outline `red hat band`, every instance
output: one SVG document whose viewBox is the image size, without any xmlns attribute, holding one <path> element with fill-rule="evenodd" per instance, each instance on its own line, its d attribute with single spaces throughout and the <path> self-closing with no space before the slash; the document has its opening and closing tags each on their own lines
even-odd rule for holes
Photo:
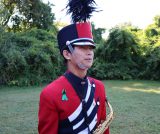
<svg viewBox="0 0 160 134">
<path fill-rule="evenodd" d="M 94 46 L 95 48 L 94 40 L 93 42 L 92 30 L 90 22 L 86 22 L 82 23 L 82 22 L 80 23 L 72 24 L 68 26 L 65 27 L 59 31 L 58 36 L 58 42 L 61 53 L 62 53 L 63 50 L 67 48 L 68 45 L 87 45 Z"/>
</svg>

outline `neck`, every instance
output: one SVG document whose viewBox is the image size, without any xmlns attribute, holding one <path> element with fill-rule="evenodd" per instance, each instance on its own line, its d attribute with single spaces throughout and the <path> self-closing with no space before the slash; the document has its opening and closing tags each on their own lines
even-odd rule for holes
<svg viewBox="0 0 160 134">
<path fill-rule="evenodd" d="M 84 78 L 86 76 L 87 72 L 88 69 L 81 69 L 77 67 L 73 66 L 69 64 L 68 64 L 67 68 L 68 66 L 68 71 L 69 71 L 75 75 L 81 78 Z"/>
</svg>

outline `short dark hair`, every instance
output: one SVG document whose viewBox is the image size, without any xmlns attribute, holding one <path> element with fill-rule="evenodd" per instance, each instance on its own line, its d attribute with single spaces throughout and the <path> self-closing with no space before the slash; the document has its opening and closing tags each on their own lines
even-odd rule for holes
<svg viewBox="0 0 160 134">
<path fill-rule="evenodd" d="M 66 60 L 65 57 L 63 55 L 63 51 L 62 52 L 62 56 L 63 56 L 64 60 L 64 64 L 68 63 L 67 62 L 67 58 Z M 67 47 L 64 49 L 63 50 L 67 50 L 70 54 L 71 53 L 68 47 Z M 75 46 L 73 45 L 72 46 L 74 51 Z"/>
</svg>

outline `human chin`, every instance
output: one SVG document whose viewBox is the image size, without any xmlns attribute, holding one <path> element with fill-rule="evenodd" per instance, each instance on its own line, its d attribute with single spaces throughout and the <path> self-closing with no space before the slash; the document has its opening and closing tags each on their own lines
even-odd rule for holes
<svg viewBox="0 0 160 134">
<path fill-rule="evenodd" d="M 92 66 L 93 62 L 93 60 L 91 61 L 89 61 L 85 63 L 85 65 L 88 69 L 89 68 Z"/>
</svg>

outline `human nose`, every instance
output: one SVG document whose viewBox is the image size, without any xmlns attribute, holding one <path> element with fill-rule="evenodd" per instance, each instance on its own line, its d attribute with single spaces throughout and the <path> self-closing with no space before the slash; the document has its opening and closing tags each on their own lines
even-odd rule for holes
<svg viewBox="0 0 160 134">
<path fill-rule="evenodd" d="M 88 47 L 86 50 L 87 50 L 87 54 L 89 55 L 93 55 L 93 48 Z"/>
</svg>

